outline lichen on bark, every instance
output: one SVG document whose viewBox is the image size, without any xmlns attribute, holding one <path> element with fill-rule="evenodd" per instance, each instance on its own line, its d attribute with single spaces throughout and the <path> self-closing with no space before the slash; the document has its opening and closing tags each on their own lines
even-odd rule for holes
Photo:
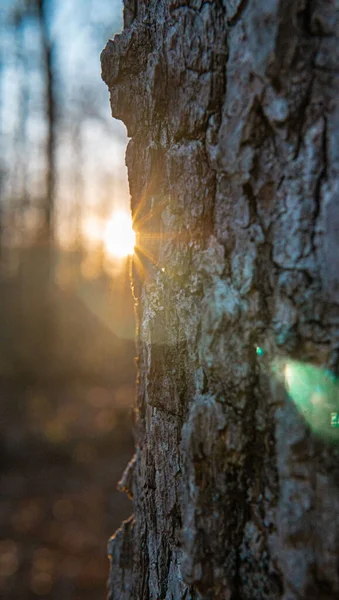
<svg viewBox="0 0 339 600">
<path fill-rule="evenodd" d="M 133 216 L 139 240 L 133 267 L 133 292 L 136 300 L 138 368 L 136 453 L 120 486 L 133 497 L 134 513 L 109 542 L 111 565 L 109 590 L 110 600 L 259 600 L 334 599 L 339 597 L 339 453 L 337 444 L 317 434 L 287 392 L 284 377 L 271 365 L 297 361 L 339 374 L 339 210 L 338 185 L 339 155 L 339 3 L 329 0 L 215 0 L 125 0 L 124 31 L 108 42 L 102 54 L 102 73 L 110 91 L 112 115 L 125 122 L 130 140 L 126 154 Z"/>
</svg>

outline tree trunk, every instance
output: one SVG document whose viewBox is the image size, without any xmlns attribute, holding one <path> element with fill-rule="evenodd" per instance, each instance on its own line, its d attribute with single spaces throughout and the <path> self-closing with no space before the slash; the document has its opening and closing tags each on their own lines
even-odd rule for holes
<svg viewBox="0 0 339 600">
<path fill-rule="evenodd" d="M 113 116 L 124 121 L 131 139 L 127 151 L 132 210 L 139 241 L 132 274 L 138 324 L 137 452 L 124 475 L 120 486 L 133 496 L 134 514 L 113 537 L 108 547 L 111 558 L 110 600 L 177 600 L 334 599 L 339 597 L 339 447 L 337 374 L 339 350 L 339 39 L 339 8 L 336 0 L 215 0 L 125 0 L 125 30 L 107 43 L 102 55 L 103 77 L 110 90 Z"/>
<path fill-rule="evenodd" d="M 43 233 L 44 241 L 51 243 L 54 237 L 55 191 L 56 183 L 56 108 L 55 85 L 55 68 L 53 64 L 53 45 L 50 39 L 48 23 L 48 11 L 52 10 L 49 0 L 37 0 L 37 4 L 39 23 L 41 33 L 45 91 L 45 107 L 47 130 L 46 151 L 45 149 L 46 163 L 46 194 L 43 205 Z"/>
</svg>

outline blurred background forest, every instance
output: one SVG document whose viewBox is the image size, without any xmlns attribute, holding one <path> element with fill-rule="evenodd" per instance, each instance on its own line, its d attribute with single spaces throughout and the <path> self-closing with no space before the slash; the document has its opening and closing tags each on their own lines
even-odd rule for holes
<svg viewBox="0 0 339 600">
<path fill-rule="evenodd" d="M 116 258 L 111 251 L 109 223 L 115 211 L 128 211 L 129 199 L 124 154 L 127 139 L 124 126 L 111 118 L 107 90 L 100 77 L 100 53 L 108 38 L 121 29 L 123 9 L 119 0 L 0 0 L 0 194 L 0 598 L 14 600 L 45 599 L 92 600 L 105 597 L 108 566 L 105 547 L 109 536 L 130 511 L 127 499 L 116 491 L 116 484 L 132 452 L 132 408 L 135 382 L 133 305 L 129 282 L 129 258 Z"/>
</svg>

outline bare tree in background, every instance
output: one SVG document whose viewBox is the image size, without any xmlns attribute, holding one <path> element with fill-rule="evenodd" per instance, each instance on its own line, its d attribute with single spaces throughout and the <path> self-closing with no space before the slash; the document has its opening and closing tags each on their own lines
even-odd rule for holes
<svg viewBox="0 0 339 600">
<path fill-rule="evenodd" d="M 339 489 L 338 408 L 339 296 L 339 5 L 332 0 L 205 2 L 201 0 L 125 0 L 125 30 L 107 43 L 102 55 L 103 77 L 110 90 L 113 116 L 124 121 L 131 139 L 127 151 L 132 210 L 139 233 L 139 248 L 134 263 L 133 285 L 138 321 L 138 375 L 136 455 L 123 476 L 121 487 L 133 497 L 134 513 L 110 541 L 110 599 L 125 600 L 302 600 L 335 600 L 339 595 Z"/>
<path fill-rule="evenodd" d="M 44 217 L 43 222 L 44 235 L 46 239 L 52 241 L 54 236 L 54 223 L 56 180 L 56 154 L 57 132 L 56 88 L 55 81 L 56 70 L 53 61 L 54 57 L 53 46 L 49 33 L 48 18 L 50 6 L 50 0 L 36 0 L 42 43 L 42 49 L 44 65 L 45 95 L 45 104 L 47 128 L 46 151 L 46 195 L 43 210 Z"/>
<path fill-rule="evenodd" d="M 17 0 L 7 12 L 4 26 L 4 36 L 10 38 L 14 47 L 13 53 L 8 57 L 4 50 L 2 57 L 3 63 L 2 80 L 8 67 L 17 77 L 17 92 L 14 97 L 10 119 L 13 123 L 9 138 L 3 148 L 3 165 L 5 177 L 9 182 L 4 186 L 3 209 L 7 215 L 8 235 L 10 239 L 9 245 L 25 246 L 32 235 L 32 225 L 27 226 L 26 217 L 33 207 L 41 212 L 41 219 L 39 237 L 52 242 L 54 235 L 54 216 L 56 199 L 57 107 L 57 71 L 55 61 L 55 50 L 50 31 L 52 5 L 50 0 Z M 46 138 L 41 152 L 37 141 L 32 143 L 28 133 L 30 119 L 39 116 L 41 123 L 46 124 Z M 43 82 L 41 98 L 38 91 L 32 88 L 31 77 L 39 73 Z M 27 43 L 27 33 L 32 34 L 34 30 L 35 39 L 40 40 L 33 52 L 30 44 Z M 8 98 L 4 97 L 2 103 L 9 113 Z M 40 179 L 39 187 L 32 179 Z M 42 99 L 42 111 L 39 107 Z"/>
<path fill-rule="evenodd" d="M 25 211 L 30 201 L 29 197 L 28 174 L 28 162 L 27 126 L 29 111 L 29 92 L 28 88 L 29 66 L 28 55 L 24 37 L 25 19 L 28 17 L 24 10 L 19 10 L 14 14 L 15 36 L 17 41 L 15 57 L 16 61 L 16 67 L 20 73 L 20 87 L 18 113 L 14 143 L 15 148 L 12 181 L 11 199 L 14 204 L 13 209 L 13 219 L 17 243 L 22 242 L 22 237 L 24 226 L 23 220 Z"/>
</svg>

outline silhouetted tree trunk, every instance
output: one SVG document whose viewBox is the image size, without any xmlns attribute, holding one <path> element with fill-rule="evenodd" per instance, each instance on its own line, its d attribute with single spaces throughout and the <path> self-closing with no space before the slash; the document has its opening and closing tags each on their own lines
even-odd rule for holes
<svg viewBox="0 0 339 600">
<path fill-rule="evenodd" d="M 25 42 L 25 21 L 27 17 L 27 10 L 23 7 L 18 12 L 14 24 L 15 28 L 16 50 L 15 55 L 16 69 L 20 72 L 19 85 L 19 89 L 18 116 L 16 126 L 14 146 L 15 148 L 15 153 L 13 157 L 11 191 L 12 209 L 15 232 L 15 244 L 24 244 L 26 235 L 24 224 L 25 211 L 30 203 L 28 183 L 28 146 L 27 139 L 29 108 L 29 92 L 28 88 L 29 68 L 29 54 Z"/>
<path fill-rule="evenodd" d="M 139 237 L 132 278 L 138 322 L 138 373 L 136 455 L 124 475 L 120 486 L 133 496 L 134 514 L 110 540 L 110 600 L 177 600 L 334 599 L 339 597 L 339 456 L 337 431 L 329 425 L 338 402 L 337 374 L 339 341 L 339 84 L 338 4 L 330 0 L 236 0 L 208 2 L 198 0 L 125 1 L 125 28 L 102 52 L 103 77 L 110 90 L 113 116 L 124 121 L 131 139 L 127 151 L 132 210 Z"/>
<path fill-rule="evenodd" d="M 43 72 L 45 84 L 45 104 L 47 131 L 46 148 L 46 192 L 43 209 L 43 235 L 49 241 L 53 240 L 54 232 L 54 223 L 53 223 L 55 207 L 56 164 L 56 109 L 55 86 L 55 65 L 53 65 L 53 47 L 48 26 L 48 10 L 51 10 L 50 4 L 49 0 L 36 0 L 37 4 L 39 23 L 41 34 L 42 46 L 43 64 L 44 68 Z"/>
</svg>

